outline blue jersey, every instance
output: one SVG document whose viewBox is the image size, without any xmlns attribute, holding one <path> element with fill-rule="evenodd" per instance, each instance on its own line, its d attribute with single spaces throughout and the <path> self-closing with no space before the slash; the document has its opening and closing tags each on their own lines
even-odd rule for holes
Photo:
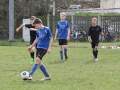
<svg viewBox="0 0 120 90">
<path fill-rule="evenodd" d="M 36 35 L 36 37 L 38 40 L 36 47 L 37 48 L 39 48 L 48 49 L 50 41 L 50 40 L 52 36 L 51 30 L 47 27 L 42 27 L 44 28 L 39 28 L 41 29 L 37 30 Z"/>
<path fill-rule="evenodd" d="M 67 39 L 68 34 L 69 24 L 67 20 L 63 20 L 65 21 L 60 21 L 57 23 L 57 27 L 58 33 L 57 32 L 58 39 Z"/>
</svg>

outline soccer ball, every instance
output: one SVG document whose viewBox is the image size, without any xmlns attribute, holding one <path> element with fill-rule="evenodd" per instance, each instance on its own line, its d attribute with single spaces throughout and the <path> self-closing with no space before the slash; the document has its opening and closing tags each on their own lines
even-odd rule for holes
<svg viewBox="0 0 120 90">
<path fill-rule="evenodd" d="M 27 71 L 22 71 L 20 74 L 20 75 L 23 80 L 27 80 L 29 77 L 29 72 Z"/>
</svg>

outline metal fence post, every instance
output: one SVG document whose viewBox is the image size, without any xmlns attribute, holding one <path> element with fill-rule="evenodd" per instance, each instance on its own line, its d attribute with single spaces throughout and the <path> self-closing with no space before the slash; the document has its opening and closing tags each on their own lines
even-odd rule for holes
<svg viewBox="0 0 120 90">
<path fill-rule="evenodd" d="M 9 0 L 9 41 L 13 41 L 14 39 L 14 0 Z"/>
</svg>

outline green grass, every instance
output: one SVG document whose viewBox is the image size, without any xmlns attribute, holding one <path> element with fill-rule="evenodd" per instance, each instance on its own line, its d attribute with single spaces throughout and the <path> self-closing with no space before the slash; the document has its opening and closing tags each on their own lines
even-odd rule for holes
<svg viewBox="0 0 120 90">
<path fill-rule="evenodd" d="M 43 76 L 39 69 L 39 67 L 37 71 L 34 75 L 32 81 L 25 81 L 21 80 L 20 75 L 19 75 L 21 71 L 27 70 L 31 70 L 32 66 L 32 65 L 29 64 L 30 59 L 29 54 L 28 54 L 26 45 L 24 44 L 23 43 L 21 47 L 17 46 L 0 46 L 0 90 L 120 90 L 120 49 L 100 49 L 99 59 L 99 63 L 96 64 L 92 62 L 91 52 L 90 45 L 87 43 L 70 43 L 69 53 L 69 57 L 68 61 L 64 63 L 60 63 L 59 60 L 59 48 L 57 47 L 53 47 L 53 51 L 45 56 L 43 61 L 52 77 L 52 81 L 40 81 L 40 80 Z M 109 45 L 113 44 L 114 46 L 114 43 L 105 43 L 101 45 Z M 80 47 L 78 48 L 73 48 L 75 47 Z"/>
</svg>

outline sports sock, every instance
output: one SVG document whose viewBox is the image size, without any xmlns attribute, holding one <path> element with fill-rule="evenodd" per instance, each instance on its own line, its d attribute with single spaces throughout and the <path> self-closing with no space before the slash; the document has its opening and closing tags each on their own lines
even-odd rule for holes
<svg viewBox="0 0 120 90">
<path fill-rule="evenodd" d="M 33 75 L 36 70 L 38 66 L 38 64 L 34 64 L 34 65 L 31 72 L 30 71 L 30 75 Z"/>
<path fill-rule="evenodd" d="M 93 50 L 93 54 L 94 58 L 97 58 L 98 54 L 98 50 Z"/>
<path fill-rule="evenodd" d="M 40 70 L 41 70 L 45 77 L 49 77 L 49 75 L 44 64 L 41 64 L 40 66 Z"/>
<path fill-rule="evenodd" d="M 95 53 L 95 58 L 97 58 L 98 54 L 98 50 L 96 50 Z"/>
<path fill-rule="evenodd" d="M 60 57 L 62 61 L 63 59 L 63 50 L 60 51 Z"/>
<path fill-rule="evenodd" d="M 68 58 L 67 53 L 67 48 L 64 48 L 64 52 L 65 58 L 66 60 Z"/>
<path fill-rule="evenodd" d="M 93 49 L 93 55 L 95 59 L 95 51 Z"/>
<path fill-rule="evenodd" d="M 34 52 L 33 52 L 31 53 L 30 54 L 31 57 L 34 61 Z"/>
</svg>

